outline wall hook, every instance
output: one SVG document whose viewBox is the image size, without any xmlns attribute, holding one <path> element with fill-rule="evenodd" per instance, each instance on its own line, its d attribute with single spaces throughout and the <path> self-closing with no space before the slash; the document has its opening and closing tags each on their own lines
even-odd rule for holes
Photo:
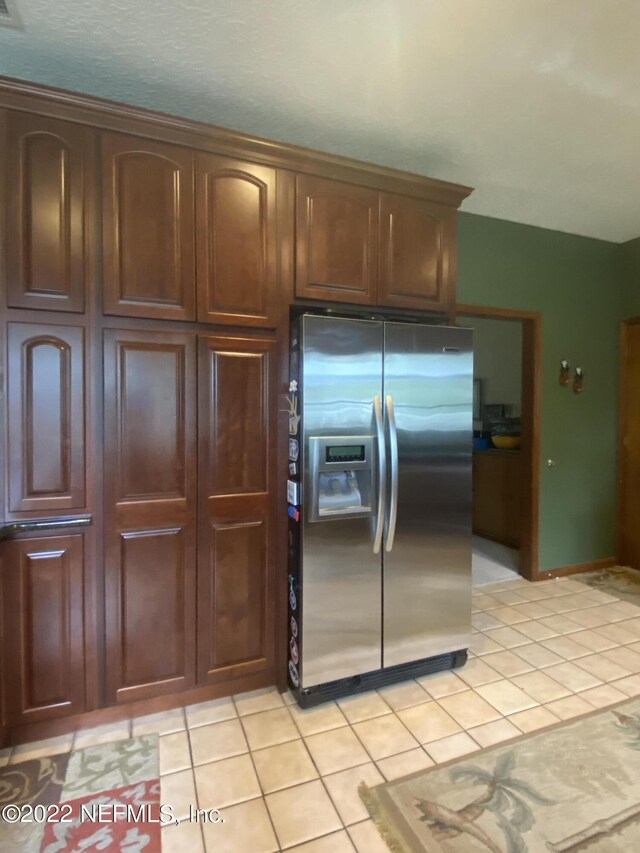
<svg viewBox="0 0 640 853">
<path fill-rule="evenodd" d="M 573 389 L 574 393 L 579 394 L 583 392 L 584 386 L 584 376 L 582 367 L 576 367 L 575 371 L 575 375 L 573 383 Z"/>
<path fill-rule="evenodd" d="M 559 376 L 559 384 L 562 386 L 566 386 L 569 384 L 570 368 L 569 362 L 566 360 L 561 360 L 561 366 Z"/>
</svg>

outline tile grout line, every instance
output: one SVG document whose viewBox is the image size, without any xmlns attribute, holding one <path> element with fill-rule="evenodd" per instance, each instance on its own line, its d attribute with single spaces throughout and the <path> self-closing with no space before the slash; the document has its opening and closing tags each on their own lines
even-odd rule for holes
<svg viewBox="0 0 640 853">
<path fill-rule="evenodd" d="M 191 777 L 193 784 L 193 788 L 196 800 L 195 804 L 198 810 L 201 808 L 195 774 L 195 767 L 193 759 L 193 752 L 191 740 L 191 731 L 188 724 L 188 719 L 185 706 L 182 709 L 183 713 L 185 729 L 187 740 L 190 762 Z M 202 824 L 198 821 L 203 850 L 206 853 L 206 840 L 204 836 L 204 824 Z"/>
<path fill-rule="evenodd" d="M 289 711 L 289 714 L 297 731 L 300 733 L 303 744 L 317 773 L 324 790 L 337 815 L 342 827 L 342 830 L 346 830 L 347 826 L 344 821 L 333 799 L 329 790 L 324 782 L 324 778 L 318 767 L 312 752 L 306 744 L 306 740 L 300 729 L 297 725 L 295 719 Z M 336 706 L 346 719 L 346 717 L 335 700 L 332 700 L 332 704 Z M 334 731 L 338 729 L 329 729 L 328 731 Z M 318 732 L 315 734 L 322 734 L 326 732 Z M 358 767 L 363 765 L 354 765 Z M 341 726 L 337 728 L 345 728 Z M 309 735 L 311 738 L 313 735 Z"/>
<path fill-rule="evenodd" d="M 231 699 L 237 714 L 248 748 L 248 753 L 261 794 L 260 798 L 262 801 L 278 847 L 278 852 L 284 849 L 282 845 L 281 840 L 276 828 L 257 769 L 253 756 L 253 751 L 243 722 L 243 718 L 239 715 L 237 705 L 234 697 L 232 695 Z M 289 718 L 296 727 L 291 715 L 288 711 L 288 707 L 283 703 L 284 707 L 287 711 Z M 280 709 L 270 709 L 274 711 Z M 249 798 L 253 800 L 259 798 Z M 243 802 L 248 802 L 248 799 Z M 244 716 L 251 716 L 250 714 Z"/>
</svg>

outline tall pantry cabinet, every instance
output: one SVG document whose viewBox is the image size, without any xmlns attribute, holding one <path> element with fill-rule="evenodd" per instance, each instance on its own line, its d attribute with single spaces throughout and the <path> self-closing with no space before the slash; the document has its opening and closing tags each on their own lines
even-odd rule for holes
<svg viewBox="0 0 640 853">
<path fill-rule="evenodd" d="M 276 320 L 276 170 L 120 135 L 102 134 L 103 248 L 104 313 L 139 319 L 200 321 L 196 330 L 164 322 L 148 330 L 130 323 L 123 329 L 104 324 L 105 510 L 106 669 L 107 699 L 118 702 L 149 698 L 205 684 L 274 670 L 275 472 L 269 446 L 275 446 Z M 249 334 L 216 332 L 216 326 L 250 327 Z M 267 338 L 255 334 L 255 325 L 268 328 Z"/>
<path fill-rule="evenodd" d="M 110 704 L 157 697 L 213 683 L 238 683 L 240 688 L 275 681 L 275 466 L 279 304 L 276 298 L 276 170 L 121 133 L 103 132 L 72 123 L 5 109 L 2 114 L 5 206 L 4 320 L 6 369 L 5 534 L 2 577 L 4 678 L 12 686 L 3 705 L 9 728 L 46 720 Z"/>
</svg>

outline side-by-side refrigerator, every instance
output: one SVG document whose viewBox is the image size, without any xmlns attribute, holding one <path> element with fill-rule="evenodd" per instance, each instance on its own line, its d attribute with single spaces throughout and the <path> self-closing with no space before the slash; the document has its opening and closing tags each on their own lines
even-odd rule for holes
<svg viewBox="0 0 640 853">
<path fill-rule="evenodd" d="M 303 314 L 292 325 L 289 481 L 289 684 L 303 707 L 392 682 L 462 665 L 466 660 L 471 628 L 471 476 L 473 369 L 471 330 L 441 325 Z"/>
</svg>

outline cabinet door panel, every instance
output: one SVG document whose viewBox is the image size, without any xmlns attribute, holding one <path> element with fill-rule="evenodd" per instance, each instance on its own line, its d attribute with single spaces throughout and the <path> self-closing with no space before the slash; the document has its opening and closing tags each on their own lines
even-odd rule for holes
<svg viewBox="0 0 640 853">
<path fill-rule="evenodd" d="M 276 259 L 276 171 L 272 169 L 213 155 L 199 154 L 196 161 L 197 244 L 198 318 L 204 322 L 251 326 L 273 326 L 277 324 L 278 307 L 276 299 L 277 266 Z"/>
<path fill-rule="evenodd" d="M 268 366 L 262 352 L 226 352 L 215 354 L 211 364 L 211 381 L 217 395 L 215 416 L 207 421 L 210 430 L 208 447 L 211 458 L 210 473 L 211 492 L 219 495 L 262 492 L 267 492 L 267 456 L 268 448 L 265 442 L 265 432 L 269 426 L 267 418 L 269 402 L 265 397 L 267 392 L 265 371 Z"/>
<path fill-rule="evenodd" d="M 307 176 L 298 176 L 296 199 L 296 296 L 359 303 L 376 303 L 377 293 L 378 211 L 378 192 L 344 183 Z"/>
<path fill-rule="evenodd" d="M 91 131 L 79 125 L 28 114 L 8 111 L 6 121 L 7 229 L 6 252 L 7 298 L 9 306 L 50 310 L 80 312 L 84 311 L 85 261 L 85 186 L 88 150 Z"/>
<path fill-rule="evenodd" d="M 407 197 L 381 194 L 380 303 L 384 305 L 421 309 L 449 310 L 455 303 L 455 271 L 454 267 L 457 211 L 449 207 Z"/>
<path fill-rule="evenodd" d="M 107 626 L 107 681 L 111 700 L 127 701 L 159 695 L 192 686 L 195 679 L 195 433 L 195 337 L 173 333 L 106 331 L 105 336 L 105 550 Z"/>
<path fill-rule="evenodd" d="M 265 670 L 273 666 L 274 646 L 273 624 L 274 620 L 275 504 L 272 444 L 275 440 L 274 380 L 276 344 L 273 340 L 211 337 L 200 339 L 199 450 L 198 675 L 200 682 L 214 682 Z"/>
<path fill-rule="evenodd" d="M 11 689 L 7 692 L 9 725 L 25 724 L 81 712 L 84 708 L 84 613 L 83 590 L 84 584 L 83 539 L 81 535 L 17 540 L 5 543 L 3 590 L 5 622 L 5 668 Z"/>
<path fill-rule="evenodd" d="M 211 545 L 212 617 L 214 631 L 209 634 L 210 646 L 206 653 L 212 670 L 250 666 L 265 659 L 266 632 L 265 617 L 267 548 L 268 544 L 267 523 L 261 518 L 235 523 L 216 523 L 212 525 Z"/>
<path fill-rule="evenodd" d="M 104 134 L 102 140 L 104 275 L 104 309 L 106 314 L 184 320 L 195 320 L 195 261 L 193 193 L 193 155 L 190 151 L 173 146 L 116 134 Z"/>
<path fill-rule="evenodd" d="M 121 534 L 122 608 L 123 661 L 122 682 L 125 688 L 134 688 L 138 685 L 178 680 L 183 677 L 185 659 L 186 601 L 185 530 L 169 529 L 137 531 Z"/>
<path fill-rule="evenodd" d="M 7 336 L 8 392 L 8 506 L 10 512 L 41 511 L 55 513 L 85 507 L 85 404 L 84 381 L 84 329 L 74 327 L 9 323 Z"/>
<path fill-rule="evenodd" d="M 521 527 L 521 458 L 518 452 L 478 451 L 473 453 L 473 530 L 475 534 L 516 548 L 520 547 Z"/>
</svg>

